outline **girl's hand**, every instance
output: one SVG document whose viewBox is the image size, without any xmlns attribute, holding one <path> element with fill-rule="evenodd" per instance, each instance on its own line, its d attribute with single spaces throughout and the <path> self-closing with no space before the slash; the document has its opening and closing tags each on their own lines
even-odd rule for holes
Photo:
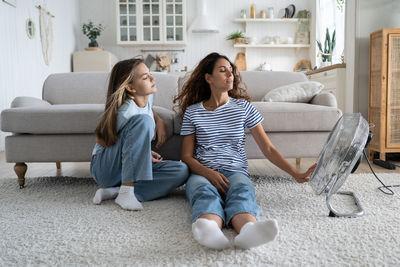
<svg viewBox="0 0 400 267">
<path fill-rule="evenodd" d="M 156 148 L 158 148 L 164 144 L 166 142 L 167 138 L 167 134 L 166 127 L 164 121 L 160 118 L 159 118 L 156 123 L 155 131 L 156 133 L 153 139 L 154 141 L 157 136 L 157 140 Z"/>
<path fill-rule="evenodd" d="M 315 169 L 317 165 L 315 162 L 305 173 L 297 173 L 297 174 L 293 176 L 295 180 L 299 183 L 309 182 L 310 179 L 307 177 L 311 176 L 311 175 Z"/>
<path fill-rule="evenodd" d="M 214 187 L 216 187 L 217 190 L 224 195 L 226 195 L 226 192 L 229 188 L 229 180 L 222 174 L 216 171 L 213 171 L 206 177 Z"/>
<path fill-rule="evenodd" d="M 152 164 L 153 163 L 161 162 L 163 159 L 159 154 L 153 151 L 151 151 L 152 160 Z"/>
</svg>

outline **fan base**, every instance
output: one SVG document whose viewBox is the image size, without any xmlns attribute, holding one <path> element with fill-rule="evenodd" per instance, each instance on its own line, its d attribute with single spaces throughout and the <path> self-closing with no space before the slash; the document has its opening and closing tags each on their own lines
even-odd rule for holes
<svg viewBox="0 0 400 267">
<path fill-rule="evenodd" d="M 326 201 L 329 211 L 330 209 L 329 216 L 330 217 L 359 217 L 364 215 L 364 210 L 362 206 L 360 201 L 353 192 L 349 191 L 339 191 L 335 193 L 341 195 L 346 195 L 351 196 L 354 200 L 356 207 L 357 205 L 358 210 L 352 213 L 341 213 L 335 210 L 330 203 L 330 199 L 332 195 L 328 195 L 326 199 Z"/>
</svg>

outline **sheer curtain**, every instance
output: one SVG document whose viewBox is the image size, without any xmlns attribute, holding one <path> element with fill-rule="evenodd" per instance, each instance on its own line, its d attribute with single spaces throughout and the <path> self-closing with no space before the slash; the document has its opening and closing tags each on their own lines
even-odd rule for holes
<svg viewBox="0 0 400 267">
<path fill-rule="evenodd" d="M 336 28 L 336 44 L 333 53 L 332 64 L 341 63 L 341 56 L 344 50 L 344 45 L 345 29 L 344 25 L 345 19 L 345 3 L 340 7 L 337 0 L 317 0 L 317 9 L 316 34 L 316 40 L 320 41 L 324 50 L 324 44 L 326 33 L 326 27 L 329 31 L 331 39 L 333 32 Z M 317 46 L 317 53 L 319 50 Z M 320 63 L 318 61 L 317 65 Z"/>
</svg>

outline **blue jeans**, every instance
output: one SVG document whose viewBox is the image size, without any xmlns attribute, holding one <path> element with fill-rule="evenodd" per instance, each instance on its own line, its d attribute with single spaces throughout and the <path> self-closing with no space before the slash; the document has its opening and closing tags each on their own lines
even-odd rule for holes
<svg viewBox="0 0 400 267">
<path fill-rule="evenodd" d="M 241 172 L 236 172 L 221 170 L 217 170 L 222 174 L 230 181 L 228 190 L 226 196 L 221 196 L 215 187 L 203 176 L 192 174 L 189 178 L 186 185 L 186 193 L 192 209 L 192 223 L 200 216 L 208 213 L 219 215 L 225 223 L 229 224 L 233 216 L 240 213 L 249 213 L 255 216 L 258 216 L 259 209 L 256 200 L 254 187 L 249 176 Z"/>
<path fill-rule="evenodd" d="M 184 184 L 188 177 L 189 173 L 188 168 L 185 163 L 176 161 L 164 161 L 153 164 L 151 154 L 151 143 L 154 133 L 154 120 L 148 115 L 134 115 L 127 123 L 119 133 L 117 143 L 110 147 L 101 147 L 92 158 L 90 169 L 92 175 L 99 186 L 105 188 L 118 186 L 122 183 L 126 183 L 135 182 L 135 195 L 140 202 L 152 200 L 166 195 L 171 191 Z"/>
</svg>

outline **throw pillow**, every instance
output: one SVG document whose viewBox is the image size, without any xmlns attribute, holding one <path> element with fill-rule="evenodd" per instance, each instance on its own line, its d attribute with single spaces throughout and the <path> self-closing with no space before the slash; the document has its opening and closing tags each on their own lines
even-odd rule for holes
<svg viewBox="0 0 400 267">
<path fill-rule="evenodd" d="M 324 85 L 318 82 L 312 81 L 306 81 L 302 82 L 298 82 L 291 84 L 283 86 L 270 90 L 262 99 L 262 101 L 269 102 L 298 102 L 307 103 L 317 94 L 321 92 L 324 87 Z"/>
</svg>

